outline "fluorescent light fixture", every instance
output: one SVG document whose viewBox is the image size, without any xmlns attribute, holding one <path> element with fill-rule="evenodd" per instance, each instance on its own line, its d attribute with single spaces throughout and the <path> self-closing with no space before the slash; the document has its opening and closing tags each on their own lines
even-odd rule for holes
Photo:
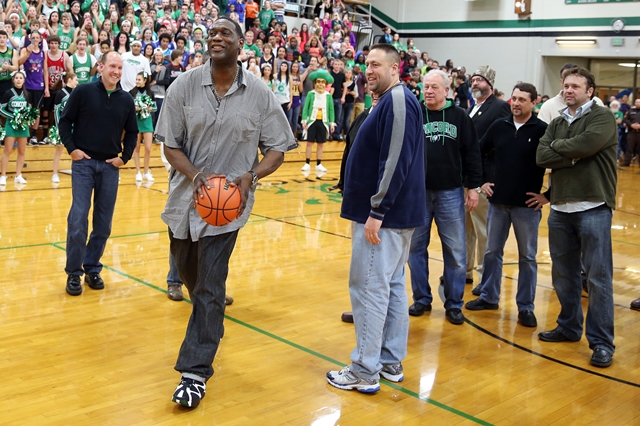
<svg viewBox="0 0 640 426">
<path fill-rule="evenodd" d="M 556 39 L 556 44 L 560 45 L 581 46 L 594 45 L 596 44 L 596 38 L 590 37 L 560 37 Z"/>
<path fill-rule="evenodd" d="M 618 66 L 633 68 L 637 67 L 636 66 L 636 64 L 634 63 L 619 63 Z"/>
</svg>

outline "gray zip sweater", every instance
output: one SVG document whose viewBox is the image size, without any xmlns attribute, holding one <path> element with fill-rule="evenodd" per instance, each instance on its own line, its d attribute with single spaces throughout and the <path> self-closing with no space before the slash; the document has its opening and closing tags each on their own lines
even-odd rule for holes
<svg viewBox="0 0 640 426">
<path fill-rule="evenodd" d="M 605 202 L 608 207 L 615 210 L 615 202 L 617 178 L 616 158 L 618 141 L 615 118 L 607 108 L 593 104 L 588 112 L 570 124 L 562 116 L 555 118 L 549 125 L 537 148 L 536 161 L 539 166 L 552 169 L 551 178 L 551 204 L 586 201 L 593 202 Z"/>
</svg>

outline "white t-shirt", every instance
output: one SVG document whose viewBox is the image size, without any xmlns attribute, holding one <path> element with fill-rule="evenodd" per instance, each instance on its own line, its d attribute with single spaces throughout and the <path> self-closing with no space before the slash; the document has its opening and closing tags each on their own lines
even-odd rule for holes
<svg viewBox="0 0 640 426">
<path fill-rule="evenodd" d="M 123 89 L 124 90 L 129 91 L 136 86 L 136 77 L 139 72 L 146 71 L 150 76 L 150 65 L 148 59 L 141 54 L 135 57 L 132 52 L 126 52 L 121 55 L 123 62 L 122 76 L 120 83 Z"/>
</svg>

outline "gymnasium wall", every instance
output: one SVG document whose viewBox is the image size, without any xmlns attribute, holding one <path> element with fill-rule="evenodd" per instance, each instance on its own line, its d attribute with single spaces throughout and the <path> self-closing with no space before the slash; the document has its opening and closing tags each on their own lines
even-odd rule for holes
<svg viewBox="0 0 640 426">
<path fill-rule="evenodd" d="M 507 92 L 520 80 L 534 83 L 541 92 L 546 94 L 557 93 L 560 89 L 558 70 L 563 63 L 570 61 L 588 65 L 588 58 L 640 58 L 640 2 L 629 2 L 578 4 L 565 4 L 564 0 L 532 0 L 532 14 L 527 18 L 520 18 L 514 14 L 514 0 L 479 0 L 475 1 L 457 0 L 372 0 L 374 18 L 383 24 L 388 25 L 401 34 L 404 42 L 408 36 L 414 38 L 416 46 L 443 64 L 447 59 L 453 59 L 456 66 L 464 65 L 469 72 L 481 65 L 489 65 L 496 70 L 496 87 Z M 555 39 L 562 36 L 594 36 L 597 40 L 596 45 L 575 47 L 557 46 Z M 611 25 L 616 18 L 624 19 L 626 26 L 620 34 L 613 33 Z M 611 47 L 611 41 L 613 37 L 625 39 L 625 47 Z"/>
</svg>

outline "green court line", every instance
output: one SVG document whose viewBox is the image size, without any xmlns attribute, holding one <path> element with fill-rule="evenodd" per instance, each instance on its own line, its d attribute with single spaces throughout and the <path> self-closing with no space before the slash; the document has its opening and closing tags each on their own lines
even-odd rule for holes
<svg viewBox="0 0 640 426">
<path fill-rule="evenodd" d="M 345 367 L 346 365 L 325 355 L 300 345 L 240 320 L 225 314 L 225 319 L 280 342 L 314 356 L 341 367 Z M 404 388 L 386 380 L 382 379 L 381 382 L 396 390 L 464 418 L 478 424 L 487 426 L 492 424 L 483 420 L 434 400 L 427 397 L 422 396 L 418 393 Z M 145 281 L 141 279 L 103 264 L 103 268 L 151 288 L 166 294 L 167 290 Z M 54 243 L 52 246 L 61 250 L 65 249 Z M 188 298 L 184 298 L 184 303 L 193 304 Z"/>
</svg>

